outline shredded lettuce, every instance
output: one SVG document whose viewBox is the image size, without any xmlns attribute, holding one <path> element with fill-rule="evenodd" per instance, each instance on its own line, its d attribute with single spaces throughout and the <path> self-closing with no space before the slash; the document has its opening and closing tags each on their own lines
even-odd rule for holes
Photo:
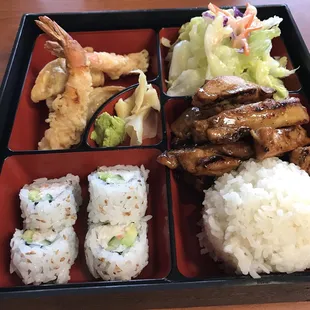
<svg viewBox="0 0 310 310">
<path fill-rule="evenodd" d="M 206 20 L 202 17 L 194 17 L 187 23 L 182 26 L 179 32 L 179 37 L 177 42 L 173 47 L 173 49 L 169 73 L 169 82 L 170 86 L 168 90 L 168 95 L 173 96 L 185 96 L 194 94 L 197 90 L 205 81 L 208 64 L 204 48 L 204 35 L 208 26 L 212 21 Z"/>
<path fill-rule="evenodd" d="M 172 84 L 167 93 L 171 96 L 185 96 L 190 95 L 195 93 L 200 86 L 204 84 L 205 78 L 205 71 L 202 69 L 189 69 L 184 71 L 179 75 L 177 79 L 172 82 Z"/>
<path fill-rule="evenodd" d="M 264 86 L 272 87 L 276 90 L 275 99 L 282 99 L 288 97 L 288 92 L 281 79 L 294 73 L 296 70 L 288 70 L 286 67 L 287 61 L 286 57 L 278 58 L 271 57 L 270 54 L 272 47 L 272 39 L 280 36 L 281 32 L 279 25 L 283 18 L 275 16 L 263 21 L 259 21 L 260 25 L 259 29 L 251 32 L 247 39 L 249 51 L 248 56 L 240 49 L 233 47 L 232 39 L 235 34 L 230 24 L 225 22 L 225 16 L 221 14 L 213 17 L 213 13 L 209 11 L 209 14 L 205 14 L 201 17 L 192 18 L 191 21 L 183 25 L 179 31 L 179 36 L 176 42 L 171 48 L 171 56 L 167 94 L 171 96 L 191 96 L 204 84 L 205 80 L 224 75 L 232 75 L 239 76 L 247 80 L 258 84 Z M 231 10 L 228 13 L 233 14 Z"/>
</svg>

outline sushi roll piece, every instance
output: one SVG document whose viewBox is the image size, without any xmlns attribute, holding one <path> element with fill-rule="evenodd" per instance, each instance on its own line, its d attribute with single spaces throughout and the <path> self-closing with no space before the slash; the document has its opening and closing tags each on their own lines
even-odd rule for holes
<svg viewBox="0 0 310 310">
<path fill-rule="evenodd" d="M 138 223 L 145 214 L 147 207 L 147 198 L 148 186 L 146 182 L 149 171 L 142 166 L 140 168 L 136 166 L 124 166 L 119 165 L 112 167 L 102 167 L 88 176 L 89 184 L 90 201 L 88 206 L 89 220 L 92 223 L 101 223 L 114 225 L 121 224 Z"/>
<path fill-rule="evenodd" d="M 70 269 L 76 259 L 78 252 L 78 239 L 72 227 L 68 227 L 57 233 L 51 230 L 43 233 L 33 230 L 16 230 L 16 231 L 10 243 L 11 249 L 11 260 L 10 271 L 11 273 L 16 272 L 25 284 L 33 284 L 37 285 L 43 283 L 53 282 L 58 284 L 67 283 L 70 278 Z"/>
<path fill-rule="evenodd" d="M 85 252 L 87 265 L 92 275 L 96 278 L 101 278 L 104 280 L 129 280 L 138 276 L 146 265 L 148 264 L 148 251 L 147 226 L 146 221 L 142 221 L 141 224 L 130 223 L 129 225 L 117 225 L 113 226 L 109 225 L 92 225 L 87 234 L 85 242 Z"/>
<path fill-rule="evenodd" d="M 57 179 L 53 179 L 49 180 L 45 178 L 35 180 L 32 184 L 24 186 L 21 190 L 19 195 L 21 202 L 22 217 L 24 220 L 24 229 L 37 229 L 43 231 L 51 229 L 58 231 L 65 227 L 69 227 L 75 224 L 77 217 L 77 211 L 82 202 L 81 189 L 79 183 L 79 177 L 68 174 L 67 176 Z"/>
</svg>

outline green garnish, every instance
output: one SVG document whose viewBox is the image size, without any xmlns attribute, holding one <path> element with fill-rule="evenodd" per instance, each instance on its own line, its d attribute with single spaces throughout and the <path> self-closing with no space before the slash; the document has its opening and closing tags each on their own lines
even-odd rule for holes
<svg viewBox="0 0 310 310">
<path fill-rule="evenodd" d="M 33 202 L 39 202 L 41 200 L 41 196 L 39 191 L 37 190 L 30 190 L 28 194 L 29 201 L 30 199 Z"/>
<path fill-rule="evenodd" d="M 34 231 L 31 230 L 27 230 L 23 233 L 22 238 L 25 242 L 30 243 L 32 242 L 32 238 L 33 238 Z"/>
<path fill-rule="evenodd" d="M 41 241 L 39 240 L 35 241 L 33 240 L 33 236 L 35 232 L 36 231 L 30 230 L 25 230 L 25 231 L 22 236 L 22 238 L 26 243 L 27 245 L 44 246 L 48 246 L 52 244 L 52 242 L 48 240 L 45 239 Z"/>
<path fill-rule="evenodd" d="M 98 172 L 98 175 L 99 179 L 108 183 L 120 183 L 124 181 L 124 179 L 121 175 L 117 174 L 113 174 L 108 172 Z"/>
<path fill-rule="evenodd" d="M 112 147 L 116 146 L 120 144 L 124 141 L 126 132 L 125 131 L 125 121 L 117 116 L 112 116 L 105 112 L 96 119 L 95 124 L 95 130 L 91 134 L 91 139 L 95 141 L 98 146 L 108 147 Z"/>
<path fill-rule="evenodd" d="M 48 193 L 45 197 L 47 201 L 48 200 L 50 202 L 54 201 L 53 200 L 53 196 L 49 194 Z"/>
<path fill-rule="evenodd" d="M 53 243 L 47 240 L 44 240 L 40 243 L 44 246 L 48 246 Z"/>
<path fill-rule="evenodd" d="M 137 236 L 138 236 L 138 232 L 134 223 L 132 223 L 126 228 L 125 233 L 123 236 L 116 236 L 112 237 L 108 243 L 107 251 L 113 251 L 117 249 L 120 245 L 122 245 L 128 248 L 132 246 L 136 240 Z"/>
<path fill-rule="evenodd" d="M 131 223 L 126 230 L 126 232 L 124 236 L 121 241 L 121 244 L 127 247 L 131 247 L 134 243 L 138 235 L 138 231 L 137 230 L 135 224 Z"/>
<path fill-rule="evenodd" d="M 112 237 L 108 243 L 108 247 L 107 249 L 108 251 L 112 251 L 117 249 L 121 243 L 121 239 L 120 239 L 116 237 Z"/>
</svg>

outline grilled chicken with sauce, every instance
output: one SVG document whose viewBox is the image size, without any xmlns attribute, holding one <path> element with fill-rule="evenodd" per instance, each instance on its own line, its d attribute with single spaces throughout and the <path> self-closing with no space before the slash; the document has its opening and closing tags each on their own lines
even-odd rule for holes
<svg viewBox="0 0 310 310">
<path fill-rule="evenodd" d="M 304 170 L 309 174 L 310 174 L 310 146 L 307 146 L 303 147 L 299 147 L 292 151 L 290 155 L 290 162 L 295 164 L 299 166 L 300 168 Z"/>
<path fill-rule="evenodd" d="M 190 138 L 191 134 L 191 127 L 192 125 L 195 120 L 204 119 L 209 117 L 208 115 L 204 114 L 204 110 L 200 109 L 197 107 L 191 107 L 187 109 L 186 109 L 177 120 L 172 123 L 171 128 L 172 132 L 176 135 L 175 136 L 183 140 Z"/>
<path fill-rule="evenodd" d="M 276 129 L 269 127 L 263 127 L 256 130 L 251 130 L 251 134 L 254 139 L 255 150 L 257 159 L 262 160 L 269 157 L 280 156 L 285 153 L 293 150 L 297 148 L 305 145 L 310 144 L 310 139 L 307 135 L 306 130 L 300 126 L 291 127 Z"/>
<path fill-rule="evenodd" d="M 192 105 L 197 107 L 204 108 L 208 108 L 220 102 L 227 101 L 231 103 L 242 104 L 256 102 L 267 99 L 272 97 L 276 90 L 268 87 L 263 87 L 250 82 L 248 82 L 241 78 L 236 76 L 220 76 L 206 82 L 204 86 L 199 89 L 193 98 Z"/>
<path fill-rule="evenodd" d="M 194 121 L 206 119 L 213 116 L 218 114 L 223 111 L 242 106 L 239 104 L 221 103 L 216 105 L 211 108 L 207 109 L 203 109 L 196 107 L 191 107 L 185 110 L 181 115 L 176 121 L 172 123 L 171 128 L 172 132 L 180 139 L 185 140 L 191 138 L 191 129 Z"/>
<path fill-rule="evenodd" d="M 222 112 L 219 114 L 208 119 L 195 121 L 192 128 L 192 134 L 195 142 L 200 143 L 208 141 L 215 143 L 222 143 L 235 141 L 234 136 L 238 137 L 240 131 L 245 131 L 249 129 L 255 130 L 261 127 L 267 127 L 278 128 L 309 123 L 309 116 L 305 107 L 303 107 L 298 98 L 292 97 L 278 102 L 272 99 L 267 99 L 263 101 L 242 106 L 238 108 Z M 225 135 L 225 140 L 221 135 L 221 131 L 223 131 L 223 135 Z M 219 128 L 218 130 L 214 130 L 213 128 Z M 222 128 L 229 128 L 225 130 Z"/>
<path fill-rule="evenodd" d="M 194 140 L 196 143 L 200 143 L 208 141 L 211 143 L 216 144 L 223 144 L 236 142 L 240 140 L 242 138 L 248 135 L 251 129 L 248 127 L 217 127 L 215 128 L 211 128 L 207 129 L 207 135 L 205 135 L 203 130 L 201 135 L 198 130 L 192 135 L 194 136 Z"/>
<path fill-rule="evenodd" d="M 255 102 L 269 98 L 271 98 L 274 92 L 274 89 L 259 86 L 255 84 L 247 82 L 241 78 L 234 76 L 223 76 L 207 81 L 203 88 L 200 88 L 194 97 L 192 103 L 193 107 L 186 109 L 178 119 L 171 125 L 171 129 L 175 136 L 181 139 L 187 139 L 191 137 L 191 128 L 194 121 L 199 120 L 206 119 L 222 112 L 223 111 L 236 108 L 248 103 Z"/>
<path fill-rule="evenodd" d="M 227 172 L 237 168 L 241 164 L 241 159 L 244 160 L 248 159 L 253 155 L 253 151 L 250 145 L 249 145 L 244 142 L 238 142 L 240 143 L 221 145 L 210 145 L 194 148 L 167 151 L 157 157 L 157 161 L 171 169 L 182 168 L 186 171 L 197 176 L 207 175 L 210 176 L 220 176 Z"/>
<path fill-rule="evenodd" d="M 180 166 L 185 170 L 194 175 L 199 176 L 203 175 L 214 176 L 220 176 L 233 170 L 237 168 L 241 164 L 241 160 L 236 158 L 215 154 L 196 148 L 192 150 L 184 150 L 184 152 L 171 153 L 163 154 L 159 161 L 162 164 L 162 158 L 167 159 L 166 164 L 169 168 L 174 169 Z"/>
</svg>

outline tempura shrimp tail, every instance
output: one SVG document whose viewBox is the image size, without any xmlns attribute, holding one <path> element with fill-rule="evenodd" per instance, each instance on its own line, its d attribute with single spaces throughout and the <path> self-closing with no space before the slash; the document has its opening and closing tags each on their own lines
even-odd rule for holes
<svg viewBox="0 0 310 310">
<path fill-rule="evenodd" d="M 48 40 L 48 41 L 45 42 L 44 48 L 50 52 L 53 55 L 59 58 L 63 58 L 65 57 L 63 48 L 61 46 L 58 42 Z"/>
<path fill-rule="evenodd" d="M 47 50 L 53 55 L 59 58 L 65 58 L 65 56 L 64 51 L 62 47 L 58 42 L 54 41 L 51 41 L 49 40 L 45 42 L 44 47 Z M 84 47 L 84 50 L 89 53 L 95 52 L 94 51 L 92 47 Z"/>
<path fill-rule="evenodd" d="M 35 21 L 39 28 L 53 39 L 61 43 L 62 47 L 64 47 L 69 40 L 73 40 L 69 34 L 57 24 L 57 23 L 46 16 L 40 16 L 38 20 Z"/>
<path fill-rule="evenodd" d="M 64 29 L 60 27 L 57 23 L 46 16 L 40 16 L 39 19 L 35 21 L 39 28 L 43 31 L 53 39 L 57 41 L 62 48 L 64 55 L 67 60 L 67 65 L 70 67 L 82 67 L 86 65 L 86 55 L 84 50 L 81 45 L 68 34 Z"/>
</svg>

